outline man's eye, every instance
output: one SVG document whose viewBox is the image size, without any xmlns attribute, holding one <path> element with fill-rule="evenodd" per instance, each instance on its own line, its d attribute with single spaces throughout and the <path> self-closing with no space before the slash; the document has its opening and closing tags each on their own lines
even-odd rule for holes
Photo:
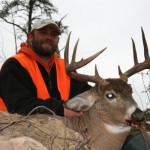
<svg viewBox="0 0 150 150">
<path fill-rule="evenodd" d="M 112 93 L 108 93 L 107 95 L 106 93 L 106 98 L 110 99 L 111 100 L 117 97 Z"/>
<path fill-rule="evenodd" d="M 50 33 L 52 34 L 50 35 L 54 36 L 58 36 L 58 33 L 54 31 Z"/>
</svg>

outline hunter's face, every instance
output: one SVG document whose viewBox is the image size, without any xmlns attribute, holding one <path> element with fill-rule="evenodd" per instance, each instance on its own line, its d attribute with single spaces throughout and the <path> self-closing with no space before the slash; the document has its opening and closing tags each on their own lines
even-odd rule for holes
<svg viewBox="0 0 150 150">
<path fill-rule="evenodd" d="M 33 31 L 33 33 L 30 33 L 29 38 L 30 43 L 32 48 L 39 56 L 50 57 L 51 57 L 56 50 L 57 49 L 58 41 L 59 36 L 57 31 L 55 27 L 52 25 L 48 25 L 44 27 Z"/>
</svg>

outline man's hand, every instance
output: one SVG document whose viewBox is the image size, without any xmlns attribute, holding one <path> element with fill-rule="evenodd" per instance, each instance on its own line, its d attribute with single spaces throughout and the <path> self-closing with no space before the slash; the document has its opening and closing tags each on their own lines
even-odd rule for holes
<svg viewBox="0 0 150 150">
<path fill-rule="evenodd" d="M 78 117 L 83 115 L 83 112 L 77 112 L 64 107 L 64 116 L 69 117 Z"/>
</svg>

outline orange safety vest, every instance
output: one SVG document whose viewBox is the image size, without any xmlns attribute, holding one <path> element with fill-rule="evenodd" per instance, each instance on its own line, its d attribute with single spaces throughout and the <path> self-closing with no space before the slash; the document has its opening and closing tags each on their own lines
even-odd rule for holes
<svg viewBox="0 0 150 150">
<path fill-rule="evenodd" d="M 48 91 L 42 76 L 37 64 L 35 60 L 32 59 L 28 56 L 22 53 L 20 53 L 12 57 L 16 59 L 20 62 L 20 63 L 28 72 L 33 81 L 35 86 L 36 86 L 37 90 L 37 98 L 40 98 L 44 100 L 51 97 Z M 56 66 L 57 79 L 57 83 L 58 89 L 60 93 L 61 97 L 62 100 L 67 101 L 69 99 L 70 87 L 70 78 L 66 73 L 65 69 L 65 65 L 64 60 L 60 58 L 56 58 L 54 62 Z M 0 99 L 0 111 L 7 111 L 7 109 L 1 97 Z"/>
</svg>

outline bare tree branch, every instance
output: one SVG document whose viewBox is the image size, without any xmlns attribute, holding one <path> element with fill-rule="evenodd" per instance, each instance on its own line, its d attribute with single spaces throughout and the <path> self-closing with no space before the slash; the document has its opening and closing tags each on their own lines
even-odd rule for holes
<svg viewBox="0 0 150 150">
<path fill-rule="evenodd" d="M 2 19 L 7 23 L 11 24 L 19 28 L 25 33 L 27 34 L 26 30 L 17 24 L 9 21 L 7 19 L 3 18 L 0 19 Z"/>
</svg>

